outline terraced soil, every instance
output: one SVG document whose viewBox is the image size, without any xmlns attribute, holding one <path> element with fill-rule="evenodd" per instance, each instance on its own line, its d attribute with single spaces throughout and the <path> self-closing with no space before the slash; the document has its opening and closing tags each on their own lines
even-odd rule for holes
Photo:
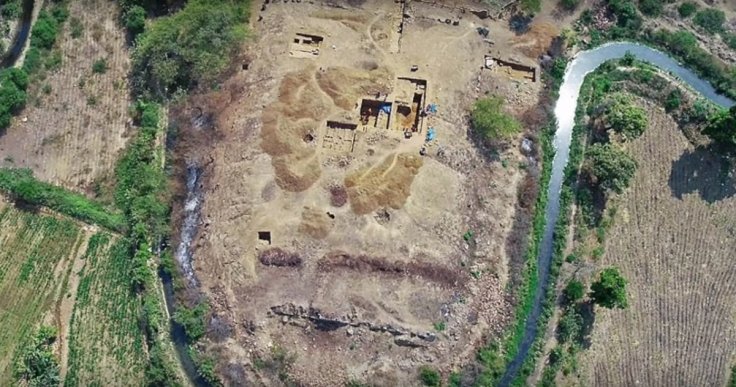
<svg viewBox="0 0 736 387">
<path fill-rule="evenodd" d="M 733 318 L 736 314 L 736 267 L 732 264 L 736 251 L 736 203 L 733 180 L 727 176 L 728 171 L 709 150 L 694 148 L 677 128 L 676 123 L 658 107 L 650 110 L 650 126 L 642 137 L 629 145 L 640 165 L 631 189 L 619 199 L 617 218 L 608 238 L 605 254 L 600 263 L 600 267 L 616 265 L 630 281 L 629 289 L 630 305 L 627 310 L 597 310 L 591 350 L 583 352 L 584 385 L 624 385 L 663 386 L 726 385 L 731 365 L 736 332 Z"/>
</svg>

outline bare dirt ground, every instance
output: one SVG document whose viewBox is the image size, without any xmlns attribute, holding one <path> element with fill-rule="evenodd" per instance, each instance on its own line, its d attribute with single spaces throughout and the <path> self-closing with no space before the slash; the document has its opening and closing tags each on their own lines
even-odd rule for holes
<svg viewBox="0 0 736 387">
<path fill-rule="evenodd" d="M 730 259 L 736 254 L 736 201 L 731 173 L 711 151 L 691 145 L 674 122 L 661 108 L 650 106 L 649 127 L 642 137 L 631 144 L 631 149 L 640 166 L 630 190 L 616 201 L 618 208 L 616 219 L 607 241 L 605 254 L 599 263 L 600 268 L 615 264 L 629 281 L 629 308 L 625 310 L 599 310 L 596 314 L 591 349 L 582 352 L 582 385 L 726 385 L 733 356 L 734 325 L 736 285 L 734 278 L 736 272 Z"/>
<path fill-rule="evenodd" d="M 125 43 L 125 34 L 118 24 L 119 10 L 115 2 L 96 0 L 82 0 L 69 3 L 70 17 L 60 34 L 58 50 L 62 53 L 62 65 L 57 69 L 48 71 L 44 80 L 40 80 L 31 86 L 27 106 L 0 138 L 0 163 L 5 166 L 28 167 L 41 179 L 81 192 L 90 192 L 94 181 L 108 176 L 115 164 L 119 151 L 125 146 L 128 117 L 129 92 L 126 85 L 129 65 L 129 55 Z M 72 18 L 78 18 L 85 29 L 81 37 L 74 39 L 71 35 L 71 22 Z M 94 74 L 92 68 L 93 62 L 105 58 L 108 69 L 104 74 Z"/>
<path fill-rule="evenodd" d="M 209 349 L 220 355 L 219 372 L 232 385 L 247 380 L 269 385 L 279 384 L 279 364 L 287 364 L 289 379 L 304 385 L 341 385 L 350 380 L 367 380 L 380 385 L 414 385 L 418 365 L 431 364 L 446 374 L 473 359 L 478 346 L 503 327 L 509 316 L 511 295 L 503 289 L 520 265 L 529 208 L 516 211 L 520 187 L 530 173 L 524 187 L 533 189 L 538 160 L 519 152 L 520 135 L 503 150 L 480 150 L 468 137 L 467 113 L 473 101 L 488 92 L 506 97 L 510 111 L 522 118 L 534 112 L 541 84 L 497 70 L 481 70 L 486 54 L 536 67 L 538 46 L 545 44 L 554 29 L 545 24 L 529 42 L 508 31 L 508 22 L 480 18 L 471 12 L 480 6 L 476 3 L 450 2 L 438 5 L 410 1 L 402 11 L 402 4 L 384 1 L 345 1 L 336 6 L 303 3 L 254 4 L 253 40 L 242 56 L 243 66 L 217 90 L 172 109 L 175 125 L 180 128 L 179 161 L 205 164 L 205 200 L 194 265 L 201 288 L 213 305 Z M 437 113 L 416 117 L 429 104 L 437 104 Z M 482 26 L 490 28 L 489 43 L 475 29 Z M 410 139 L 403 134 L 415 121 L 417 127 Z M 471 229 L 474 241 L 467 245 L 462 235 Z M 436 135 L 432 141 L 424 141 L 431 127 Z M 531 57 L 514 46 L 528 47 Z"/>
</svg>

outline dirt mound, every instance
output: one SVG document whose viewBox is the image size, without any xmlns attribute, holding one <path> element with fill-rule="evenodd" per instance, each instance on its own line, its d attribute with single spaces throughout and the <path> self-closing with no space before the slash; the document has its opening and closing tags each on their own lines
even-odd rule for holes
<svg viewBox="0 0 736 387">
<path fill-rule="evenodd" d="M 409 262 L 391 261 L 383 257 L 376 257 L 365 255 L 352 255 L 348 253 L 340 251 L 335 251 L 328 254 L 318 262 L 319 269 L 327 272 L 342 268 L 357 271 L 363 273 L 377 273 L 389 275 L 404 276 L 417 276 L 427 280 L 451 287 L 461 285 L 468 279 L 462 272 L 445 267 L 424 262 L 413 261 Z"/>
<path fill-rule="evenodd" d="M 326 94 L 330 96 L 335 104 L 339 107 L 346 110 L 352 110 L 360 97 L 366 95 L 374 95 L 378 93 L 387 94 L 391 89 L 391 83 L 394 77 L 392 73 L 383 67 L 376 67 L 375 69 L 366 71 L 344 67 L 330 67 L 324 71 L 318 72 L 316 77 L 318 85 Z"/>
<path fill-rule="evenodd" d="M 365 14 L 359 14 L 349 10 L 332 9 L 330 10 L 323 10 L 315 12 L 310 15 L 312 17 L 329 20 L 333 20 L 341 23 L 347 27 L 355 31 L 360 32 L 364 31 L 369 20 L 369 16 Z M 349 3 L 357 3 L 361 1 L 353 0 Z"/>
<path fill-rule="evenodd" d="M 267 266 L 288 267 L 300 267 L 302 264 L 302 258 L 296 254 L 287 252 L 279 248 L 273 248 L 262 251 L 259 255 L 259 260 L 262 264 Z"/>
<path fill-rule="evenodd" d="M 555 25 L 545 22 L 533 23 L 527 32 L 519 36 L 514 38 L 512 42 L 514 47 L 518 49 L 531 58 L 537 58 L 546 53 L 552 44 L 553 39 L 559 35 L 559 30 Z"/>
<path fill-rule="evenodd" d="M 316 239 L 322 239 L 326 237 L 333 227 L 333 223 L 329 216 L 324 212 L 314 208 L 306 208 L 302 213 L 302 221 L 299 227 L 299 232 L 310 236 Z"/>
<path fill-rule="evenodd" d="M 410 193 L 410 188 L 414 178 L 423 163 L 421 156 L 406 153 L 390 155 L 379 164 L 375 166 L 349 174 L 345 179 L 345 183 L 350 201 L 352 210 L 357 214 L 366 214 L 387 206 L 396 209 L 402 208 Z"/>
<path fill-rule="evenodd" d="M 275 170 L 277 184 L 284 190 L 294 192 L 304 191 L 317 181 L 321 174 L 320 165 L 314 145 L 303 140 L 309 135 L 315 132 L 319 121 L 325 118 L 331 108 L 330 102 L 323 95 L 314 81 L 313 76 L 314 68 L 310 67 L 302 71 L 286 74 L 280 86 L 278 100 L 266 108 L 262 116 L 263 127 L 261 133 L 261 148 L 272 157 L 272 164 Z"/>
<path fill-rule="evenodd" d="M 335 207 L 341 207 L 347 204 L 348 199 L 348 195 L 347 190 L 342 186 L 334 185 L 329 187 L 330 199 L 330 204 Z"/>
</svg>

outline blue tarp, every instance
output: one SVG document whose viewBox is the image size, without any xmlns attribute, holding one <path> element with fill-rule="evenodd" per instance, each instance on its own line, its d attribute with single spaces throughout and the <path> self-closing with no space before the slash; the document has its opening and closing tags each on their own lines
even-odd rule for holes
<svg viewBox="0 0 736 387">
<path fill-rule="evenodd" d="M 433 140 L 435 137 L 435 132 L 434 128 L 430 127 L 428 130 L 426 137 L 426 141 L 428 142 Z"/>
<path fill-rule="evenodd" d="M 387 104 L 383 104 L 381 107 L 381 109 L 384 113 L 389 114 L 391 113 L 391 104 L 389 103 Z"/>
<path fill-rule="evenodd" d="M 437 105 L 433 103 L 429 105 L 427 109 L 429 113 L 437 113 Z"/>
</svg>

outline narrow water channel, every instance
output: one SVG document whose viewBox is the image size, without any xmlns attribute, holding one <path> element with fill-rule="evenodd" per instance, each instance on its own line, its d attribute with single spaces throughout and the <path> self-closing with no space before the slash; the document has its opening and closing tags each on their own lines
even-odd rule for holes
<svg viewBox="0 0 736 387">
<path fill-rule="evenodd" d="M 625 42 L 617 42 L 603 45 L 587 51 L 581 52 L 568 64 L 554 110 L 558 125 L 553 144 L 556 152 L 553 160 L 551 177 L 548 189 L 548 200 L 545 217 L 546 221 L 538 259 L 538 282 L 531 311 L 526 320 L 524 334 L 517 355 L 508 366 L 499 384 L 504 387 L 509 385 L 517 375 L 527 356 L 536 337 L 538 321 L 541 315 L 542 305 L 549 283 L 550 266 L 552 259 L 554 229 L 560 210 L 560 196 L 564 173 L 568 160 L 572 133 L 579 94 L 586 75 L 593 71 L 606 61 L 623 57 L 628 51 L 637 57 L 673 74 L 715 104 L 725 107 L 732 106 L 735 102 L 717 92 L 710 83 L 698 77 L 698 75 L 682 66 L 665 53 L 640 44 Z"/>
<path fill-rule="evenodd" d="M 5 54 L 0 59 L 0 69 L 14 66 L 18 59 L 21 55 L 31 31 L 33 15 L 34 0 L 23 0 L 23 11 L 16 30 L 14 39 Z"/>
</svg>

